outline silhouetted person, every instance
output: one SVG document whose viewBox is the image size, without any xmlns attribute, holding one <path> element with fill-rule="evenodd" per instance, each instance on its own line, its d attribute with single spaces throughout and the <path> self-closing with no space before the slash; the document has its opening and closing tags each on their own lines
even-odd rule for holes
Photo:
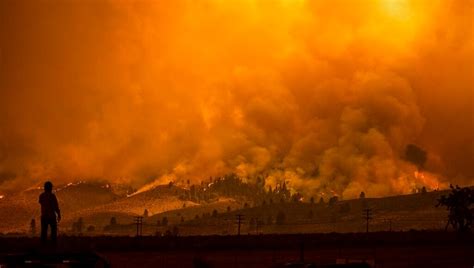
<svg viewBox="0 0 474 268">
<path fill-rule="evenodd" d="M 57 223 L 61 220 L 61 216 L 59 207 L 58 202 L 56 196 L 52 193 L 53 185 L 51 182 L 47 181 L 44 185 L 44 191 L 39 197 L 39 202 L 41 205 L 41 241 L 44 243 L 47 239 L 48 225 L 51 229 L 51 240 L 56 243 L 57 235 Z"/>
</svg>

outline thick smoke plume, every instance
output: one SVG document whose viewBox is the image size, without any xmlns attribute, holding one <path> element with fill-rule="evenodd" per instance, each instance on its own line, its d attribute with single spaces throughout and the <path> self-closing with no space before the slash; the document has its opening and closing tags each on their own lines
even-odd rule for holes
<svg viewBox="0 0 474 268">
<path fill-rule="evenodd" d="M 0 191 L 22 189 L 49 178 L 59 182 L 81 179 L 100 179 L 131 183 L 137 187 L 183 179 L 200 180 L 233 172 L 249 180 L 264 175 L 267 184 L 274 185 L 285 180 L 293 190 L 309 195 L 334 193 L 352 198 L 363 191 L 372 196 L 406 193 L 417 187 L 439 188 L 450 182 L 463 184 L 472 183 L 474 177 L 473 42 L 473 1 L 363 1 L 260 0 L 146 1 L 16 1 L 5 0 L 0 6 Z M 412 143 L 428 153 L 422 170 L 405 158 L 405 149 Z"/>
</svg>

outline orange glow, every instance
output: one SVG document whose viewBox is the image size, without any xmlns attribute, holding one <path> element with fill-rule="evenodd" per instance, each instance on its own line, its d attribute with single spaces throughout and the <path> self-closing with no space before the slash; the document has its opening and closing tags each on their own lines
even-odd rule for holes
<svg viewBox="0 0 474 268">
<path fill-rule="evenodd" d="M 0 3 L 1 30 L 0 55 L 0 190 L 25 189 L 51 177 L 55 181 L 101 179 L 119 183 L 129 183 L 143 191 L 171 181 L 198 181 L 232 172 L 249 181 L 263 175 L 268 185 L 276 186 L 279 182 L 288 181 L 290 190 L 307 196 L 332 192 L 344 198 L 357 197 L 363 190 L 369 197 L 411 192 L 413 188 L 423 186 L 433 189 L 452 183 L 467 184 L 474 182 L 473 55 L 472 1 L 384 0 L 254 0 L 152 1 L 128 0 L 75 1 L 65 4 L 18 1 L 14 4 L 6 0 Z M 418 174 L 418 167 L 403 158 L 406 144 L 416 144 L 427 151 L 427 160 L 422 174 Z"/>
</svg>

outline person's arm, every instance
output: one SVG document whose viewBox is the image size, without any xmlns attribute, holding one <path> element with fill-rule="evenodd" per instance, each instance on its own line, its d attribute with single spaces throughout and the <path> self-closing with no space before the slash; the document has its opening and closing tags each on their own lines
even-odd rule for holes
<svg viewBox="0 0 474 268">
<path fill-rule="evenodd" d="M 55 195 L 53 195 L 54 197 L 54 209 L 57 215 L 57 220 L 59 223 L 61 219 L 61 215 L 57 199 Z"/>
</svg>

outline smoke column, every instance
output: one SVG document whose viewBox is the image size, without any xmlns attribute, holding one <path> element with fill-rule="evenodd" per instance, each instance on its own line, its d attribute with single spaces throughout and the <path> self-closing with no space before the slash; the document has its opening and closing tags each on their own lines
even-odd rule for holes
<svg viewBox="0 0 474 268">
<path fill-rule="evenodd" d="M 0 191 L 12 191 L 29 187 L 49 178 L 61 183 L 79 179 L 101 179 L 132 184 L 137 187 L 183 179 L 200 180 L 233 172 L 248 180 L 264 175 L 269 186 L 287 180 L 292 190 L 311 195 L 334 192 L 345 197 L 356 197 L 361 190 L 372 196 L 406 193 L 417 187 L 439 188 L 449 183 L 472 184 L 474 176 L 473 39 L 473 1 L 363 1 L 258 0 L 148 1 L 37 1 L 8 0 L 0 2 Z M 407 144 L 415 144 L 428 153 L 423 170 L 403 158 Z"/>
</svg>

